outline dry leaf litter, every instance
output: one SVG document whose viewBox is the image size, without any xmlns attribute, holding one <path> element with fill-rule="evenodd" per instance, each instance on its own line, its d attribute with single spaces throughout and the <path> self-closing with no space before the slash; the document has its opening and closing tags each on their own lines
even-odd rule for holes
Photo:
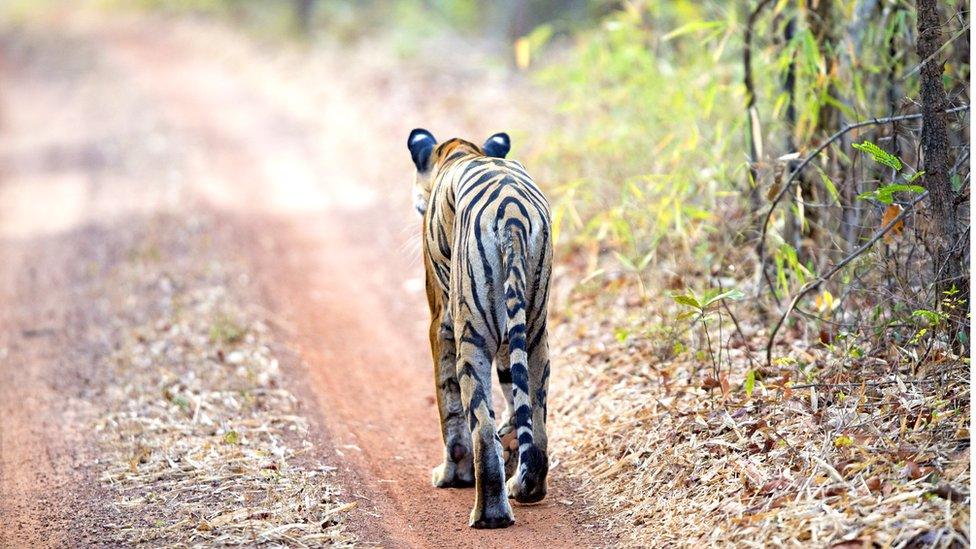
<svg viewBox="0 0 976 549">
<path fill-rule="evenodd" d="M 342 526 L 343 516 L 356 505 L 344 501 L 331 468 L 317 459 L 307 438 L 309 425 L 296 410 L 296 397 L 282 387 L 279 363 L 272 349 L 272 335 L 255 308 L 241 301 L 246 292 L 224 263 L 194 261 L 194 257 L 211 257 L 213 253 L 185 253 L 174 257 L 157 242 L 177 234 L 197 247 L 206 241 L 207 225 L 181 231 L 169 220 L 133 252 L 133 260 L 122 266 L 110 284 L 110 299 L 120 300 L 130 315 L 116 319 L 114 328 L 121 342 L 104 364 L 113 370 L 118 381 L 107 394 L 109 412 L 95 427 L 104 452 L 102 479 L 118 496 L 115 504 L 125 519 L 109 526 L 130 542 L 182 546 L 212 545 L 321 546 L 352 546 L 355 540 Z"/>
<path fill-rule="evenodd" d="M 762 367 L 764 329 L 754 330 L 746 342 L 729 336 L 733 328 L 726 323 L 724 335 L 728 342 L 719 380 L 714 378 L 708 357 L 688 349 L 675 353 L 676 332 L 647 326 L 678 327 L 676 306 L 666 296 L 644 300 L 626 299 L 627 291 L 571 293 L 556 284 L 557 316 L 553 335 L 555 392 L 551 420 L 559 431 L 556 437 L 558 468 L 579 481 L 582 494 L 622 536 L 618 543 L 632 547 L 705 546 L 969 547 L 970 481 L 969 435 L 970 397 L 968 364 L 945 352 L 935 354 L 919 371 L 908 371 L 897 355 L 844 360 L 821 345 L 808 345 L 809 337 L 795 337 L 776 351 L 778 359 L 771 369 Z M 746 372 L 754 367 L 758 374 L 749 398 L 744 389 Z M 800 371 L 815 374 L 816 386 L 799 379 Z"/>
</svg>

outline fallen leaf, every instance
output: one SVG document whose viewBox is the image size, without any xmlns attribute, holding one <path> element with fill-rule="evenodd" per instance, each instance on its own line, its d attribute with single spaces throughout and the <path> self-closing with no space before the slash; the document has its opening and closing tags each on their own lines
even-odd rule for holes
<svg viewBox="0 0 976 549">
<path fill-rule="evenodd" d="M 768 494 L 773 492 L 779 490 L 783 489 L 789 486 L 789 482 L 785 479 L 781 478 L 777 478 L 772 480 L 765 483 L 759 491 L 759 493 Z"/>
<path fill-rule="evenodd" d="M 917 463 L 913 461 L 908 461 L 902 472 L 903 476 L 904 476 L 913 480 L 920 478 L 923 474 L 921 467 Z"/>
<path fill-rule="evenodd" d="M 709 390 L 720 386 L 719 381 L 712 377 L 708 377 L 703 380 L 701 387 L 704 389 Z"/>
<path fill-rule="evenodd" d="M 884 227 L 893 221 L 897 216 L 901 214 L 904 209 L 900 204 L 891 204 L 886 208 L 881 221 L 881 226 Z M 900 235 L 904 227 L 904 220 L 899 220 L 884 237 L 886 244 L 894 241 L 895 236 Z"/>
</svg>

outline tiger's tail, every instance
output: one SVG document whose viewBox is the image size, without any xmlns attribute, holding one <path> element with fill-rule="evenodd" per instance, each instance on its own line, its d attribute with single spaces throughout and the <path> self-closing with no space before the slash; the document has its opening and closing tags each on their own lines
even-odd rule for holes
<svg viewBox="0 0 976 549">
<path fill-rule="evenodd" d="M 505 272 L 504 285 L 508 342 L 510 353 L 515 428 L 517 433 L 519 462 L 518 473 L 526 493 L 535 493 L 540 483 L 544 482 L 545 455 L 535 444 L 533 439 L 531 394 L 529 385 L 528 356 L 526 347 L 527 325 L 525 292 L 526 288 L 526 238 L 524 225 L 518 220 L 510 219 L 505 225 L 503 241 L 503 265 Z"/>
</svg>

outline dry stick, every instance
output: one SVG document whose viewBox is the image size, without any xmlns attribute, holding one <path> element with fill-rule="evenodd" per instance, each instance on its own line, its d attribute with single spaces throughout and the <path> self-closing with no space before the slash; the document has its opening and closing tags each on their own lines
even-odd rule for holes
<svg viewBox="0 0 976 549">
<path fill-rule="evenodd" d="M 908 72 L 902 77 L 902 80 L 907 80 L 912 75 L 920 70 L 924 66 L 950 45 L 958 38 L 968 31 L 970 27 L 970 23 L 968 23 L 934 52 Z"/>
<path fill-rule="evenodd" d="M 880 382 L 846 383 L 815 383 L 796 385 L 792 385 L 788 388 L 795 390 L 810 388 L 820 388 L 839 389 L 860 388 L 862 385 L 868 387 L 882 387 L 897 384 L 899 381 L 884 381 Z M 917 385 L 934 383 L 939 380 L 930 379 L 928 380 L 901 380 L 901 383 L 908 385 Z"/>
<path fill-rule="evenodd" d="M 852 130 L 868 126 L 882 125 L 900 121 L 920 119 L 924 116 L 920 113 L 882 118 L 875 118 L 846 126 L 832 135 L 811 153 L 805 157 L 801 163 L 790 174 L 783 186 L 774 198 L 764 218 L 761 231 L 759 246 L 759 263 L 761 267 L 765 265 L 765 243 L 769 223 L 773 213 L 781 200 L 791 188 L 793 183 L 805 167 L 809 164 L 832 143 Z M 946 114 L 969 110 L 969 104 L 945 110 Z M 773 297 L 779 299 L 774 285 L 768 280 Z"/>
<path fill-rule="evenodd" d="M 766 367 L 771 366 L 771 357 L 776 335 L 784 322 L 796 307 L 800 300 L 806 295 L 817 288 L 854 259 L 870 248 L 876 242 L 886 234 L 911 212 L 913 207 L 929 195 L 927 190 L 914 199 L 894 218 L 878 231 L 866 242 L 815 280 L 808 283 L 796 294 L 774 327 L 769 337 L 766 348 Z"/>
</svg>

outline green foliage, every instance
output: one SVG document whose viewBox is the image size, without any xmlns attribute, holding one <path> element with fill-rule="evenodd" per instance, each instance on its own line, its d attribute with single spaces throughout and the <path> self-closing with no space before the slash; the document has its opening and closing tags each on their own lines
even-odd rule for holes
<svg viewBox="0 0 976 549">
<path fill-rule="evenodd" d="M 907 178 L 906 179 L 906 184 L 912 184 L 920 178 L 925 175 L 925 171 L 917 171 Z M 958 174 L 953 174 L 957 177 L 958 177 Z"/>
<path fill-rule="evenodd" d="M 558 91 L 562 99 L 559 108 L 567 124 L 547 138 L 548 147 L 541 156 L 546 178 L 557 181 L 550 193 L 560 243 L 597 241 L 630 270 L 643 270 L 661 256 L 655 250 L 706 239 L 719 219 L 715 212 L 745 176 L 740 151 L 744 147 L 741 115 L 725 106 L 743 103 L 742 90 L 735 75 L 738 52 L 727 46 L 737 30 L 736 13 L 689 1 L 670 2 L 656 1 L 610 13 L 599 27 L 580 33 L 574 55 L 539 71 L 539 81 Z"/>
<path fill-rule="evenodd" d="M 922 320 L 930 326 L 939 326 L 945 321 L 945 315 L 934 311 L 920 309 L 912 312 L 912 317 L 917 318 Z"/>
<path fill-rule="evenodd" d="M 705 291 L 702 296 L 697 296 L 691 289 L 682 294 L 672 294 L 672 299 L 677 303 L 696 310 L 703 313 L 712 305 L 726 299 L 733 301 L 737 301 L 745 297 L 744 293 L 736 288 L 725 290 L 714 288 Z"/>
<path fill-rule="evenodd" d="M 894 193 L 899 192 L 921 193 L 925 191 L 924 187 L 916 185 L 896 184 L 889 184 L 878 188 L 877 190 L 859 194 L 856 198 L 861 199 L 873 199 L 885 204 L 892 204 L 894 199 Z"/>
<path fill-rule="evenodd" d="M 236 445 L 240 442 L 240 438 L 239 433 L 235 430 L 230 430 L 225 433 L 223 437 L 224 442 L 228 444 Z"/>
<path fill-rule="evenodd" d="M 901 170 L 903 166 L 902 162 L 898 157 L 887 152 L 882 149 L 875 144 L 869 141 L 863 141 L 865 142 L 852 144 L 852 147 L 870 155 L 874 161 L 889 167 L 897 171 Z"/>
<path fill-rule="evenodd" d="M 672 295 L 672 299 L 677 303 L 689 307 L 700 310 L 702 307 L 696 296 L 692 292 L 688 292 L 690 293 L 684 294 Z"/>
<path fill-rule="evenodd" d="M 820 174 L 821 180 L 831 199 L 835 203 L 840 203 L 840 195 L 833 181 L 827 173 L 821 169 L 819 172 Z"/>
<path fill-rule="evenodd" d="M 805 284 L 812 275 L 811 270 L 801 263 L 795 248 L 786 243 L 782 243 L 779 248 L 775 251 L 773 257 L 776 270 L 776 280 L 779 292 L 784 295 L 789 294 L 793 287 L 799 287 Z"/>
</svg>

